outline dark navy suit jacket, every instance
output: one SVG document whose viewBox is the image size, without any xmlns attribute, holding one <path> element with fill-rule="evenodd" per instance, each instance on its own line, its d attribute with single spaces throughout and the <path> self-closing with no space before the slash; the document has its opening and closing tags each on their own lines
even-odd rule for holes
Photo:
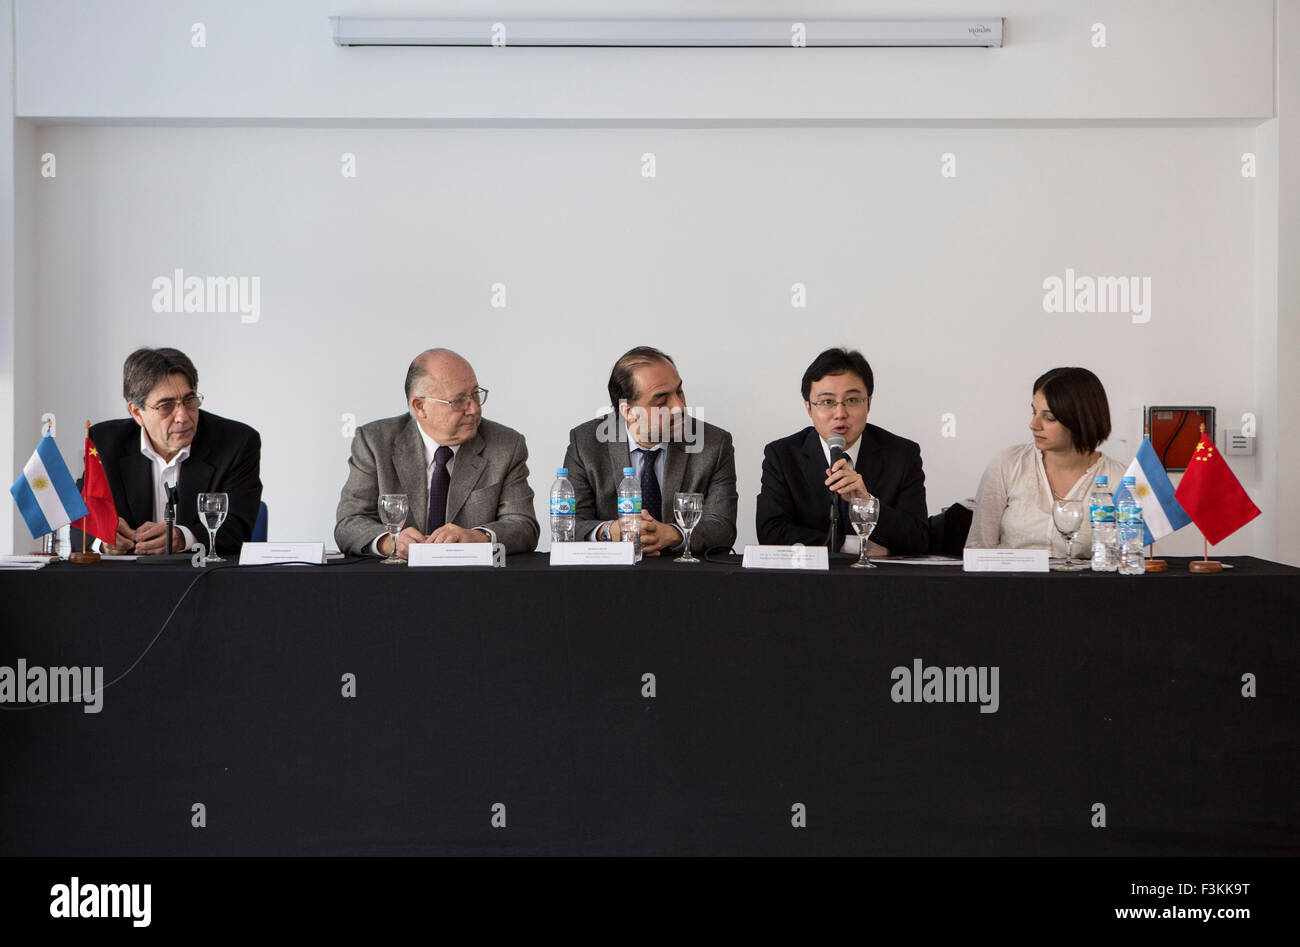
<svg viewBox="0 0 1300 947">
<path fill-rule="evenodd" d="M 769 443 L 764 450 L 761 491 L 757 499 L 756 521 L 759 543 L 779 545 L 824 545 L 828 539 L 830 494 L 825 484 L 827 463 L 817 431 L 811 426 L 795 434 Z M 879 520 L 870 538 L 874 542 L 888 548 L 891 554 L 920 555 L 929 551 L 928 519 L 920 445 L 868 423 L 856 447 L 855 470 L 862 475 L 867 490 L 880 499 Z M 852 528 L 842 514 L 840 531 L 851 536 Z"/>
</svg>

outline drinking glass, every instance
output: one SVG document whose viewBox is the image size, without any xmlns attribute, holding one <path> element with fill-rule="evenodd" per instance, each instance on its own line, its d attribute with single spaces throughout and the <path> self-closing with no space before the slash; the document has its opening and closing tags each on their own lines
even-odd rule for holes
<svg viewBox="0 0 1300 947">
<path fill-rule="evenodd" d="M 684 554 L 676 559 L 675 562 L 698 563 L 700 560 L 692 556 L 690 550 L 690 541 L 691 533 L 698 523 L 702 515 L 704 498 L 702 493 L 679 492 L 674 495 L 673 509 L 676 522 L 678 526 L 682 531 L 685 539 Z"/>
<path fill-rule="evenodd" d="M 392 540 L 392 550 L 389 556 L 380 561 L 384 564 L 405 564 L 405 560 L 401 559 L 397 553 L 397 537 L 405 522 L 409 511 L 407 494 L 384 494 L 379 497 L 378 507 L 380 519 L 386 528 Z"/>
<path fill-rule="evenodd" d="M 1055 528 L 1067 542 L 1067 560 L 1052 567 L 1056 571 L 1078 571 L 1087 567 L 1085 563 L 1080 562 L 1076 563 L 1073 558 L 1073 543 L 1081 527 L 1085 511 L 1083 500 L 1058 499 L 1053 502 L 1052 517 Z"/>
<path fill-rule="evenodd" d="M 873 496 L 866 498 L 852 498 L 849 502 L 849 520 L 860 539 L 859 559 L 850 567 L 857 568 L 876 568 L 875 564 L 871 562 L 868 556 L 868 539 L 878 521 L 879 513 L 879 499 Z"/>
<path fill-rule="evenodd" d="M 197 504 L 199 515 L 209 534 L 209 546 L 203 564 L 220 563 L 226 561 L 222 558 L 215 555 L 215 534 L 228 514 L 228 495 L 224 493 L 199 493 L 197 500 Z"/>
</svg>

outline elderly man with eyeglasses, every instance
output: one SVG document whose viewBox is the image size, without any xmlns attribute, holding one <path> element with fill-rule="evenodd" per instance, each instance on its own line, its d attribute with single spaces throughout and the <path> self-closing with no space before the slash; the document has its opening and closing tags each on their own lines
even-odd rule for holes
<svg viewBox="0 0 1300 947">
<path fill-rule="evenodd" d="M 198 390 L 198 373 L 190 358 L 175 348 L 140 348 L 126 358 L 123 373 L 123 393 L 130 417 L 98 423 L 88 433 L 98 451 L 119 517 L 116 539 L 111 546 L 96 539 L 95 550 L 108 555 L 154 555 L 167 551 L 166 508 L 169 493 L 174 492 L 177 509 L 172 535 L 172 552 L 183 552 L 207 534 L 200 522 L 196 500 L 200 493 L 225 493 L 228 497 L 228 514 L 217 534 L 217 554 L 235 554 L 251 536 L 263 490 L 260 478 L 260 436 L 253 427 L 199 409 L 204 399 Z M 74 549 L 80 545 L 80 533 L 73 537 Z"/>
<path fill-rule="evenodd" d="M 868 546 L 871 554 L 924 554 L 928 548 L 928 525 L 923 470 L 919 445 L 867 422 L 874 389 L 873 373 L 862 353 L 836 348 L 821 352 L 805 372 L 802 381 L 802 395 L 812 426 L 766 445 L 755 517 L 759 543 L 781 545 L 826 545 L 829 533 L 831 497 L 837 498 L 841 536 L 850 533 L 848 503 L 854 498 L 879 498 L 879 517 Z M 832 465 L 830 441 L 835 436 L 844 438 L 844 456 Z M 858 553 L 858 537 L 850 535 L 834 551 Z"/>
<path fill-rule="evenodd" d="M 482 407 L 489 393 L 479 386 L 475 372 L 466 359 L 446 349 L 431 349 L 416 356 L 408 368 L 404 388 L 409 413 L 361 425 L 354 433 L 348 475 L 337 510 L 335 536 L 340 551 L 354 555 L 393 555 L 393 542 L 377 513 L 381 494 L 406 494 L 409 511 L 405 526 L 396 537 L 396 556 L 406 560 L 411 543 L 501 542 L 509 555 L 535 550 L 540 529 L 534 513 L 534 494 L 528 483 L 527 450 L 524 436 L 508 427 L 483 418 Z"/>
</svg>

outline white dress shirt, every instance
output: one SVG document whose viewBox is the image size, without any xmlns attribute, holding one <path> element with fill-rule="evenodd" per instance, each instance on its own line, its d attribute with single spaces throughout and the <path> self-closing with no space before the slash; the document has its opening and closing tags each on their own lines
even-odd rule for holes
<svg viewBox="0 0 1300 947">
<path fill-rule="evenodd" d="M 1043 463 L 1041 451 L 1032 443 L 1009 447 L 991 461 L 980 481 L 972 523 L 966 544 L 967 548 L 1048 548 L 1050 556 L 1065 557 L 1068 545 L 1053 524 L 1051 509 L 1054 498 Z M 1090 548 L 1092 539 L 1086 502 L 1098 475 L 1108 475 L 1108 489 L 1112 494 L 1118 490 L 1126 467 L 1101 453 L 1098 458 L 1072 486 L 1063 499 L 1084 500 L 1085 509 L 1083 523 L 1075 539 L 1074 550 L 1077 557 Z"/>
<path fill-rule="evenodd" d="M 169 462 L 154 451 L 144 428 L 140 428 L 140 453 L 150 461 L 153 489 L 153 522 L 164 523 L 168 485 L 173 486 L 179 481 L 180 465 L 190 454 L 190 445 L 181 448 Z M 196 542 L 194 534 L 186 527 L 177 522 L 176 527 L 183 535 L 183 545 L 173 552 L 181 552 L 192 548 Z M 103 551 L 104 545 L 101 540 L 96 540 L 95 551 Z"/>
<path fill-rule="evenodd" d="M 643 474 L 647 451 L 654 454 L 655 474 L 662 493 L 666 463 L 667 450 L 663 442 L 644 448 L 633 439 L 628 431 L 625 419 L 620 419 L 622 439 L 628 444 L 629 460 L 628 465 L 634 468 L 634 476 L 639 484 Z M 599 524 L 586 536 L 588 540 L 594 541 L 602 528 Z M 657 521 L 662 511 L 649 511 Z"/>
<path fill-rule="evenodd" d="M 446 467 L 449 479 L 454 471 L 457 455 L 461 445 L 441 445 L 428 435 L 417 422 L 417 428 L 424 444 L 426 459 L 426 473 L 424 482 L 426 491 L 431 483 L 432 473 L 436 464 L 436 452 L 440 446 L 447 446 L 452 452 L 452 456 L 447 462 Z M 378 542 L 389 533 L 385 530 L 378 535 L 371 543 L 370 550 L 374 555 L 382 555 L 378 549 Z M 495 532 L 484 526 L 472 527 L 487 534 L 491 543 L 495 544 L 496 538 Z M 427 522 L 423 524 L 407 524 L 414 525 L 423 534 Z"/>
</svg>

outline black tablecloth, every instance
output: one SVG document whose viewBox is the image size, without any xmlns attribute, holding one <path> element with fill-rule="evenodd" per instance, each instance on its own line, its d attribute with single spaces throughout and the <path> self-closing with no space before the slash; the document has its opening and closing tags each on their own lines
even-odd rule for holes
<svg viewBox="0 0 1300 947">
<path fill-rule="evenodd" d="M 886 564 L 865 573 L 836 560 L 830 574 L 742 571 L 734 561 L 689 566 L 652 558 L 633 568 L 551 568 L 539 554 L 511 558 L 506 569 L 408 569 L 352 560 L 323 567 L 194 568 L 181 564 L 56 564 L 34 573 L 0 572 L 0 666 L 103 666 L 107 686 L 98 715 L 74 705 L 0 705 L 0 855 L 371 853 L 1152 854 L 1294 854 L 1300 851 L 1297 764 L 1299 570 L 1242 557 L 1223 575 L 1190 575 L 1181 559 L 1165 575 L 965 575 L 959 568 Z M 893 668 L 923 665 L 999 668 L 998 711 L 981 714 L 979 703 L 896 703 Z M 1253 675 L 1258 696 L 1243 696 L 1243 675 Z M 355 697 L 343 697 L 346 675 L 355 676 Z"/>
</svg>

